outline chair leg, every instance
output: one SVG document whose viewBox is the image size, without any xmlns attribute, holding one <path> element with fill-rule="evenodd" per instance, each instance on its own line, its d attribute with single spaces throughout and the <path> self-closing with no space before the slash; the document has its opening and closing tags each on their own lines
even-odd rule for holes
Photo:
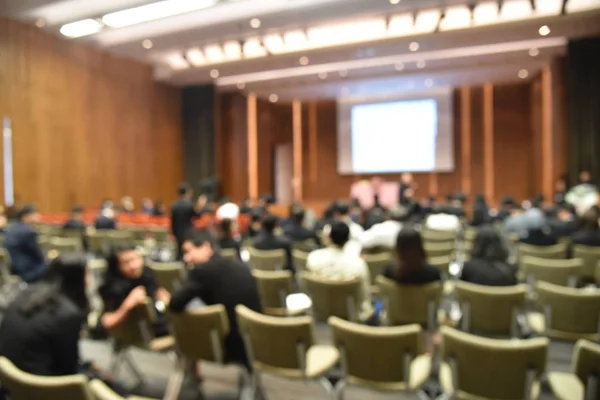
<svg viewBox="0 0 600 400">
<path fill-rule="evenodd" d="M 333 398 L 339 400 L 343 400 L 344 398 L 345 389 L 347 385 L 347 382 L 343 379 L 341 379 L 336 385 L 334 389 Z"/>
<path fill-rule="evenodd" d="M 180 394 L 182 385 L 185 378 L 186 366 L 187 365 L 184 360 L 177 360 L 175 364 L 175 368 L 174 372 L 170 375 L 164 395 L 163 400 L 177 400 Z"/>
<path fill-rule="evenodd" d="M 264 390 L 264 386 L 263 386 L 261 377 L 259 372 L 255 370 L 252 376 L 252 395 L 251 399 L 254 400 L 268 400 L 268 399 Z"/>
<path fill-rule="evenodd" d="M 142 385 L 144 383 L 143 378 L 143 376 L 132 360 L 130 354 L 124 351 L 123 354 L 123 359 L 130 369 L 135 376 L 137 383 L 136 381 L 136 386 Z"/>
<path fill-rule="evenodd" d="M 334 400 L 336 399 L 336 391 L 335 389 L 329 380 L 325 377 L 322 377 L 318 379 L 318 383 L 324 388 L 328 395 L 328 397 Z"/>
</svg>

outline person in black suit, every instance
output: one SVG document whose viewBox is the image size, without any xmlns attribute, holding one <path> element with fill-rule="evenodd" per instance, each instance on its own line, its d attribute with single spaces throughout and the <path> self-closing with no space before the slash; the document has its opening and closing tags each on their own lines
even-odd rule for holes
<svg viewBox="0 0 600 400">
<path fill-rule="evenodd" d="M 292 208 L 291 213 L 291 217 L 289 222 L 285 228 L 284 231 L 285 236 L 293 243 L 306 241 L 313 240 L 317 245 L 320 244 L 319 238 L 313 230 L 308 229 L 304 227 L 305 211 L 301 206 L 297 205 Z"/>
<path fill-rule="evenodd" d="M 113 207 L 109 207 L 102 209 L 100 214 L 95 221 L 94 226 L 96 230 L 113 230 L 117 229 L 117 226 L 115 218 L 115 213 Z"/>
<path fill-rule="evenodd" d="M 549 211 L 548 225 L 553 236 L 557 238 L 564 238 L 569 237 L 577 231 L 579 227 L 579 222 L 575 215 L 575 210 L 569 204 L 562 204 L 555 209 Z"/>
<path fill-rule="evenodd" d="M 465 262 L 460 279 L 464 281 L 480 285 L 493 286 L 509 286 L 518 284 L 515 274 L 516 270 L 514 266 L 508 263 L 509 252 L 507 246 L 498 232 L 490 226 L 484 226 L 478 230 L 473 244 L 473 248 L 470 261 Z"/>
<path fill-rule="evenodd" d="M 465 199 L 463 194 L 456 193 L 458 194 L 451 194 L 447 195 L 447 204 L 441 206 L 437 209 L 437 213 L 441 213 L 455 216 L 462 219 L 466 214 L 464 210 L 464 205 Z"/>
<path fill-rule="evenodd" d="M 526 211 L 523 215 L 526 231 L 526 234 L 519 239 L 520 243 L 536 246 L 551 246 L 558 243 L 557 239 L 551 233 L 550 227 L 548 225 L 544 213 L 539 209 L 534 207 Z"/>
<path fill-rule="evenodd" d="M 241 259 L 241 242 L 235 237 L 234 228 L 236 223 L 230 219 L 223 219 L 219 224 L 218 244 L 220 249 L 236 249 L 239 259 Z"/>
<path fill-rule="evenodd" d="M 337 202 L 333 202 L 326 207 L 321 218 L 317 221 L 314 227 L 315 231 L 319 232 L 323 230 L 325 226 L 330 225 L 335 221 L 335 214 Z"/>
<path fill-rule="evenodd" d="M 79 206 L 73 206 L 71 213 L 71 217 L 63 226 L 63 230 L 72 230 L 81 231 L 82 233 L 86 230 L 86 226 L 83 220 L 83 207 Z"/>
<path fill-rule="evenodd" d="M 38 220 L 38 214 L 34 206 L 28 205 L 24 205 L 18 213 L 18 221 L 13 225 L 7 229 L 4 245 L 8 252 L 11 258 L 12 273 L 22 278 L 25 282 L 30 283 L 37 281 L 46 273 L 46 265 L 45 258 L 37 240 L 37 233 L 31 225 Z"/>
<path fill-rule="evenodd" d="M 262 310 L 256 281 L 247 265 L 239 260 L 222 258 L 216 251 L 212 236 L 207 231 L 197 230 L 189 233 L 183 243 L 184 262 L 195 265 L 189 272 L 187 281 L 177 290 L 172 295 L 169 307 L 173 312 L 182 312 L 191 300 L 198 297 L 207 305 L 221 304 L 225 307 L 229 320 L 230 328 L 229 333 L 225 341 L 225 357 L 228 362 L 238 362 L 250 368 L 246 354 L 243 340 L 238 330 L 237 319 L 235 307 L 240 304 L 260 313 Z"/>
<path fill-rule="evenodd" d="M 579 230 L 571 236 L 571 243 L 574 245 L 583 245 L 587 246 L 600 247 L 600 228 L 598 222 L 599 216 L 596 208 L 592 208 L 584 213 L 581 219 Z"/>
<path fill-rule="evenodd" d="M 262 218 L 262 229 L 258 235 L 253 239 L 253 247 L 259 250 L 276 250 L 281 249 L 285 250 L 286 256 L 286 269 L 293 270 L 291 246 L 290 241 L 283 237 L 275 235 L 275 230 L 278 225 L 277 218 L 273 215 L 268 214 Z"/>
<path fill-rule="evenodd" d="M 519 208 L 514 199 L 510 196 L 504 196 L 501 202 L 501 207 L 495 219 L 499 221 L 503 221 L 510 217 L 514 212 L 514 210 Z"/>
<path fill-rule="evenodd" d="M 420 285 L 435 282 L 441 280 L 441 275 L 438 269 L 428 264 L 421 236 L 417 231 L 410 227 L 404 227 L 397 236 L 395 250 L 396 248 L 397 259 L 395 263 L 387 265 L 382 273 L 387 278 L 394 280 L 400 284 Z"/>
<path fill-rule="evenodd" d="M 171 207 L 171 231 L 176 239 L 178 252 L 177 260 L 181 260 L 183 255 L 182 250 L 182 246 L 185 236 L 193 227 L 193 219 L 200 216 L 199 208 L 203 208 L 206 202 L 206 198 L 199 197 L 198 201 L 195 207 L 192 201 L 193 192 L 190 186 L 186 183 L 182 183 L 178 188 L 178 193 L 180 197 Z"/>
</svg>

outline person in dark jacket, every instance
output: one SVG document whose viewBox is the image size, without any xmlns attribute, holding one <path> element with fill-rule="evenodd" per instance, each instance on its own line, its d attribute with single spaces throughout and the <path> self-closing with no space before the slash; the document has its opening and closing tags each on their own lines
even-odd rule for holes
<svg viewBox="0 0 600 400">
<path fill-rule="evenodd" d="M 83 233 L 86 229 L 86 225 L 83 221 L 83 207 L 79 206 L 73 206 L 71 213 L 71 218 L 63 225 L 63 229 L 66 230 L 80 231 Z"/>
<path fill-rule="evenodd" d="M 420 285 L 435 282 L 441 280 L 441 274 L 438 269 L 428 264 L 421 236 L 417 231 L 410 227 L 404 227 L 397 236 L 395 249 L 397 256 L 396 262 L 387 266 L 383 271 L 383 275 L 387 278 L 394 280 L 400 284 Z"/>
<path fill-rule="evenodd" d="M 238 256 L 241 260 L 241 242 L 236 238 L 234 230 L 236 223 L 230 219 L 223 219 L 219 224 L 218 244 L 220 249 L 236 249 Z"/>
<path fill-rule="evenodd" d="M 186 183 L 182 183 L 178 188 L 178 193 L 180 197 L 171 207 L 171 231 L 176 239 L 178 252 L 178 260 L 181 260 L 183 255 L 181 249 L 185 236 L 193 227 L 193 219 L 200 216 L 199 210 L 196 208 L 203 206 L 202 202 L 206 203 L 206 198 L 202 196 L 199 197 L 196 207 L 192 201 L 193 192 L 190 186 Z"/>
<path fill-rule="evenodd" d="M 117 226 L 115 218 L 115 210 L 111 207 L 107 207 L 101 210 L 100 214 L 95 221 L 94 226 L 96 230 L 113 230 L 117 229 Z"/>
<path fill-rule="evenodd" d="M 277 218 L 273 215 L 267 214 L 269 215 L 264 216 L 261 225 L 262 225 L 262 229 L 258 235 L 254 237 L 253 243 L 253 247 L 259 250 L 276 250 L 281 249 L 285 250 L 286 258 L 286 269 L 293 270 L 292 263 L 292 259 L 291 244 L 289 240 L 282 236 L 275 235 L 275 230 L 279 224 Z"/>
<path fill-rule="evenodd" d="M 568 238 L 577 231 L 579 227 L 579 223 L 574 210 L 569 204 L 563 204 L 549 211 L 550 215 L 548 219 L 548 223 L 552 236 L 559 238 Z"/>
<path fill-rule="evenodd" d="M 505 242 L 497 231 L 490 226 L 486 226 L 479 229 L 475 238 L 471 255 L 471 259 L 464 264 L 461 276 L 461 280 L 479 285 L 494 286 L 509 286 L 518 284 L 515 274 L 516 270 L 514 266 L 508 263 L 509 252 Z"/>
<path fill-rule="evenodd" d="M 600 228 L 598 222 L 599 216 L 596 208 L 592 208 L 584 213 L 581 219 L 579 230 L 571 236 L 571 243 L 574 245 L 582 245 L 587 246 L 600 247 Z"/>
<path fill-rule="evenodd" d="M 18 221 L 7 229 L 4 245 L 8 252 L 11 258 L 11 263 L 12 273 L 22 278 L 25 282 L 30 283 L 37 281 L 46 273 L 46 265 L 45 258 L 37 240 L 37 233 L 31 225 L 40 219 L 35 207 L 28 205 L 24 205 L 18 212 Z"/>
<path fill-rule="evenodd" d="M 519 239 L 520 243 L 536 246 L 550 246 L 558 243 L 557 239 L 551 233 L 544 214 L 539 208 L 531 208 L 524 213 L 523 216 L 524 227 L 526 230 L 524 236 Z"/>
<path fill-rule="evenodd" d="M 292 208 L 291 213 L 291 217 L 289 222 L 284 229 L 284 233 L 287 238 L 293 243 L 306 241 L 313 240 L 316 245 L 320 243 L 315 231 L 308 229 L 304 226 L 305 218 L 305 210 L 300 206 L 297 205 Z"/>
<path fill-rule="evenodd" d="M 470 225 L 476 227 L 484 225 L 490 222 L 491 218 L 490 219 L 489 208 L 484 197 L 481 193 L 475 197 L 475 200 L 473 206 L 472 220 L 470 221 Z"/>
<path fill-rule="evenodd" d="M 225 307 L 229 320 L 230 328 L 229 333 L 225 341 L 225 356 L 228 362 L 238 362 L 250 368 L 246 354 L 243 340 L 238 329 L 235 307 L 240 304 L 258 312 L 262 310 L 256 281 L 247 265 L 239 260 L 222 258 L 216 251 L 212 236 L 206 231 L 198 230 L 190 233 L 183 243 L 184 262 L 195 265 L 189 272 L 187 281 L 183 283 L 181 287 L 173 293 L 169 307 L 174 312 L 183 312 L 188 303 L 198 297 L 207 305 L 221 304 Z"/>
</svg>

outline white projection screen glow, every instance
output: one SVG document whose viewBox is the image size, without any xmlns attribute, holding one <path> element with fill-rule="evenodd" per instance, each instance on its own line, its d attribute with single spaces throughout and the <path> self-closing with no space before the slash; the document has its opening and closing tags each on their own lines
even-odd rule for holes
<svg viewBox="0 0 600 400">
<path fill-rule="evenodd" d="M 373 97 L 355 97 L 338 99 L 338 173 L 343 174 L 367 174 L 413 172 L 450 172 L 454 170 L 453 119 L 453 103 L 452 89 L 445 88 L 433 91 L 405 94 L 397 94 Z"/>
</svg>

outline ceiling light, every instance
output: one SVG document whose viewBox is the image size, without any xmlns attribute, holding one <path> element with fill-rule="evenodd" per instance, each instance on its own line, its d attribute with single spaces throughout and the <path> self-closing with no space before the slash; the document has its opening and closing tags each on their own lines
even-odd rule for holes
<svg viewBox="0 0 600 400">
<path fill-rule="evenodd" d="M 402 71 L 404 68 L 404 64 L 402 63 L 397 63 L 395 66 L 396 71 Z"/>
<path fill-rule="evenodd" d="M 426 64 L 427 63 L 423 60 L 418 60 L 416 64 L 417 68 L 421 69 L 425 68 Z"/>
<path fill-rule="evenodd" d="M 419 12 L 415 18 L 414 27 L 417 33 L 429 33 L 434 31 L 438 25 L 441 17 L 441 12 L 438 8 L 433 10 L 428 10 Z"/>
<path fill-rule="evenodd" d="M 489 1 L 478 4 L 473 11 L 473 21 L 475 25 L 486 25 L 495 23 L 498 19 L 498 3 L 495 1 Z"/>
<path fill-rule="evenodd" d="M 210 64 L 211 63 L 219 63 L 224 61 L 225 57 L 221 48 L 219 45 L 209 45 L 204 48 L 204 55 Z"/>
<path fill-rule="evenodd" d="M 284 39 L 286 47 L 288 51 L 296 51 L 303 50 L 309 47 L 308 41 L 305 32 L 301 30 L 296 30 L 292 31 L 284 33 Z"/>
<path fill-rule="evenodd" d="M 521 20 L 524 19 L 531 18 L 533 13 L 532 2 L 529 0 L 505 0 L 500 11 L 500 20 L 504 22 L 507 21 Z"/>
<path fill-rule="evenodd" d="M 409 45 L 409 50 L 413 52 L 414 52 L 418 51 L 419 47 L 419 44 L 416 42 L 411 42 Z"/>
<path fill-rule="evenodd" d="M 42 18 L 38 18 L 35 22 L 35 24 L 38 28 L 42 28 L 46 26 L 46 20 Z"/>
<path fill-rule="evenodd" d="M 238 82 L 236 86 L 237 86 L 237 88 L 241 90 L 245 88 L 246 86 L 244 82 Z"/>
<path fill-rule="evenodd" d="M 285 47 L 284 41 L 281 35 L 275 34 L 264 36 L 263 43 L 266 49 L 272 54 L 280 54 L 285 52 Z"/>
<path fill-rule="evenodd" d="M 320 72 L 318 75 L 319 79 L 323 80 L 327 78 L 327 73 L 325 72 Z"/>
<path fill-rule="evenodd" d="M 389 3 L 393 5 L 395 5 L 399 4 L 401 0 L 389 0 Z"/>
<path fill-rule="evenodd" d="M 449 7 L 445 10 L 444 17 L 440 23 L 439 29 L 442 31 L 467 28 L 471 26 L 472 22 L 470 9 L 466 6 L 456 6 L 452 7 Z"/>
<path fill-rule="evenodd" d="M 278 95 L 274 94 L 272 94 L 269 96 L 269 100 L 271 103 L 275 103 L 277 102 L 279 98 L 278 99 Z"/>
<path fill-rule="evenodd" d="M 216 69 L 212 69 L 210 72 L 210 77 L 214 79 L 218 78 L 219 76 L 219 71 Z"/>
<path fill-rule="evenodd" d="M 540 27 L 538 33 L 542 36 L 546 36 L 550 34 L 551 32 L 550 28 L 546 25 L 544 25 Z"/>
<path fill-rule="evenodd" d="M 151 40 L 147 39 L 146 39 L 142 41 L 142 47 L 145 49 L 151 49 L 153 46 L 153 42 Z"/>
<path fill-rule="evenodd" d="M 348 71 L 346 70 L 343 70 L 339 71 L 339 76 L 342 77 L 347 77 L 348 75 Z"/>
<path fill-rule="evenodd" d="M 534 6 L 534 10 L 535 16 L 554 16 L 560 14 L 562 10 L 562 6 L 563 0 L 535 0 Z"/>
<path fill-rule="evenodd" d="M 108 14 L 102 17 L 102 21 L 107 25 L 115 28 L 127 26 L 190 12 L 199 10 L 210 7 L 216 4 L 217 0 L 165 0 Z"/>
<path fill-rule="evenodd" d="M 309 45 L 313 48 L 315 48 L 362 42 L 380 39 L 386 35 L 387 26 L 385 18 L 371 18 L 349 23 L 343 23 L 318 26 L 308 29 L 307 33 Z"/>
<path fill-rule="evenodd" d="M 261 20 L 257 18 L 254 18 L 250 20 L 250 26 L 255 29 L 259 28 L 261 25 Z"/>
<path fill-rule="evenodd" d="M 539 55 L 539 50 L 536 48 L 531 48 L 529 51 L 529 55 L 533 57 L 535 57 Z"/>
<path fill-rule="evenodd" d="M 407 36 L 413 33 L 413 14 L 402 14 L 391 17 L 388 26 L 388 36 L 396 37 L 401 36 Z"/>
<path fill-rule="evenodd" d="M 300 57 L 299 61 L 300 65 L 305 66 L 309 64 L 309 60 L 308 57 L 304 56 L 303 56 L 301 57 Z"/>
<path fill-rule="evenodd" d="M 433 85 L 433 80 L 431 79 L 426 79 L 425 82 L 425 86 L 428 87 L 432 87 Z"/>
<path fill-rule="evenodd" d="M 203 52 L 198 48 L 191 48 L 193 49 L 189 49 L 186 53 L 186 58 L 192 65 L 197 67 L 205 64 L 206 63 L 206 59 L 204 56 Z"/>
<path fill-rule="evenodd" d="M 223 51 L 227 60 L 237 60 L 241 59 L 242 55 L 241 44 L 237 41 L 229 41 L 224 43 L 223 47 Z"/>
<path fill-rule="evenodd" d="M 522 79 L 526 79 L 529 75 L 528 71 L 525 69 L 521 69 L 518 73 L 518 77 Z"/>
<path fill-rule="evenodd" d="M 600 5 L 597 0 L 571 0 L 566 4 L 566 9 L 567 13 L 571 13 L 589 11 L 600 7 Z"/>
<path fill-rule="evenodd" d="M 172 53 L 168 55 L 167 56 L 165 60 L 171 69 L 178 70 L 189 68 L 189 64 L 188 63 L 181 53 Z"/>
<path fill-rule="evenodd" d="M 60 29 L 60 33 L 67 37 L 74 38 L 85 36 L 99 32 L 103 27 L 101 23 L 93 19 L 85 19 L 83 20 L 63 25 Z"/>
<path fill-rule="evenodd" d="M 253 38 L 245 41 L 243 48 L 243 53 L 246 58 L 254 58 L 261 57 L 269 55 L 266 50 L 263 46 L 258 38 Z"/>
</svg>

